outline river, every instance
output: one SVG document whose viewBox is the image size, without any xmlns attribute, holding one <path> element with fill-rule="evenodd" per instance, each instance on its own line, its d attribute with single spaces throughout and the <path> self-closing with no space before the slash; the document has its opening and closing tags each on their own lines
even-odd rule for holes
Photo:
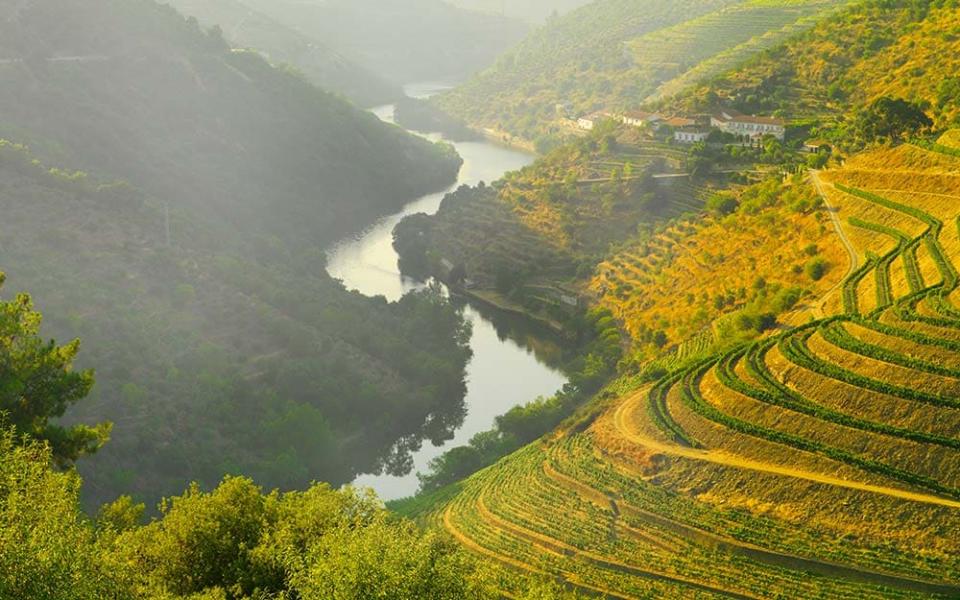
<svg viewBox="0 0 960 600">
<path fill-rule="evenodd" d="M 413 495 L 419 486 L 416 471 L 426 471 L 429 461 L 450 448 L 466 444 L 474 434 L 492 428 L 495 417 L 515 406 L 555 392 L 567 381 L 556 367 L 560 362 L 561 350 L 558 343 L 547 333 L 519 318 L 464 303 L 464 316 L 474 327 L 471 342 L 473 357 L 467 368 L 466 418 L 453 439 L 438 448 L 427 442 L 414 456 L 414 471 L 405 477 L 366 475 L 358 477 L 353 485 L 373 488 L 383 500 L 390 500 Z M 519 169 L 531 163 L 536 157 L 485 141 L 453 143 L 464 162 L 456 183 L 446 190 L 414 200 L 397 213 L 381 219 L 357 236 L 342 241 L 328 252 L 328 270 L 332 276 L 343 281 L 346 287 L 370 296 L 382 295 L 393 302 L 424 284 L 401 275 L 397 265 L 397 255 L 392 245 L 392 230 L 403 217 L 418 213 L 435 214 L 445 194 L 460 186 L 495 181 L 507 172 Z M 428 83 L 407 86 L 405 90 L 408 96 L 423 98 L 443 90 L 443 84 Z M 384 121 L 393 122 L 393 106 L 383 106 L 372 111 Z M 441 136 L 432 134 L 425 136 L 436 141 Z"/>
</svg>

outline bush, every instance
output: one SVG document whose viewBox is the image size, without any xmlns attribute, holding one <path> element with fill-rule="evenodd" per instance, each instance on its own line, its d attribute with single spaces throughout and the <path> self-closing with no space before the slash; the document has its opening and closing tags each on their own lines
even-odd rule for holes
<svg viewBox="0 0 960 600">
<path fill-rule="evenodd" d="M 806 274 L 812 281 L 820 281 L 826 273 L 829 265 L 823 257 L 815 257 L 808 262 L 804 269 Z"/>
<path fill-rule="evenodd" d="M 707 200 L 705 206 L 707 210 L 717 215 L 722 216 L 731 214 L 736 211 L 739 205 L 738 201 L 734 196 L 727 194 L 715 194 Z"/>
</svg>

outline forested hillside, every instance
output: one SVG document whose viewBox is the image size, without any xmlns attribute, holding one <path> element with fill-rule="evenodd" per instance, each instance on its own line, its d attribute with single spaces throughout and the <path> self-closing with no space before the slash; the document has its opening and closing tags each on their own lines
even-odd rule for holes
<svg viewBox="0 0 960 600">
<path fill-rule="evenodd" d="M 100 369 L 91 400 L 67 418 L 114 421 L 113 439 L 103 452 L 82 464 L 90 501 L 104 501 L 124 491 L 150 502 L 195 480 L 210 486 L 226 473 L 249 473 L 266 485 L 300 486 L 319 478 L 342 484 L 361 471 L 407 468 L 407 453 L 424 439 L 443 440 L 462 418 L 463 368 L 469 356 L 463 320 L 447 302 L 431 291 L 394 304 L 349 293 L 324 273 L 324 249 L 338 237 L 410 198 L 451 182 L 460 161 L 450 150 L 410 136 L 291 75 L 273 69 L 256 54 L 232 51 L 217 34 L 207 34 L 171 9 L 146 0 L 61 1 L 18 5 L 2 23 L 0 81 L 3 134 L 30 146 L 3 141 L 0 156 L 3 243 L 0 261 L 10 275 L 9 289 L 34 291 L 37 305 L 53 315 L 44 332 L 64 339 L 85 338 L 84 365 Z"/>
<path fill-rule="evenodd" d="M 30 141 L 35 152 L 72 167 L 125 177 L 149 192 L 238 226 L 264 228 L 274 235 L 309 234 L 313 240 L 328 240 L 417 194 L 450 181 L 458 163 L 442 149 L 383 125 L 373 117 L 289 74 L 274 69 L 256 53 L 232 51 L 216 30 L 206 34 L 172 10 L 147 0 L 100 0 L 96 3 L 62 0 L 52 3 L 25 5 L 2 24 L 4 62 L 0 67 L 0 106 L 4 115 L 0 133 L 15 141 Z"/>
<path fill-rule="evenodd" d="M 437 100 L 439 106 L 477 126 L 502 131 L 528 140 L 571 133 L 568 118 L 598 110 L 630 110 L 662 94 L 677 92 L 703 78 L 714 75 L 812 25 L 820 17 L 849 3 L 845 0 L 716 0 L 666 3 L 653 0 L 600 0 L 571 12 L 535 31 L 513 50 L 502 55 L 494 66 Z"/>
<path fill-rule="evenodd" d="M 390 81 L 401 84 L 428 80 L 448 82 L 460 81 L 491 64 L 499 54 L 520 40 L 527 31 L 528 24 L 498 15 L 460 9 L 441 0 L 256 0 L 242 0 L 247 4 L 316 39 L 322 40 L 336 50 Z"/>
<path fill-rule="evenodd" d="M 402 95 L 399 86 L 390 83 L 334 51 L 321 40 L 315 39 L 286 26 L 262 13 L 252 9 L 239 0 L 174 0 L 168 3 L 185 15 L 196 17 L 204 28 L 219 27 L 225 38 L 232 46 L 257 50 L 275 65 L 286 65 L 300 71 L 314 84 L 324 90 L 342 94 L 361 106 L 375 106 L 389 103 Z"/>
</svg>

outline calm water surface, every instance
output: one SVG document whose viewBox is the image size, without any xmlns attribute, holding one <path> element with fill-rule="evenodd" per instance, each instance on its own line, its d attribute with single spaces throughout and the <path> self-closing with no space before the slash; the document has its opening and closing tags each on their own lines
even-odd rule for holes
<svg viewBox="0 0 960 600">
<path fill-rule="evenodd" d="M 411 475 L 404 477 L 364 475 L 355 480 L 355 485 L 374 488 L 383 499 L 394 499 L 414 494 L 418 489 L 417 471 L 426 471 L 429 461 L 449 448 L 466 444 L 474 434 L 491 428 L 496 417 L 514 406 L 556 392 L 567 380 L 553 365 L 559 364 L 560 348 L 550 336 L 515 318 L 465 304 L 464 315 L 473 325 L 472 349 L 473 358 L 467 368 L 468 391 L 465 400 L 468 414 L 453 440 L 438 448 L 427 442 L 414 457 L 415 468 Z M 382 295 L 392 302 L 424 284 L 402 276 L 397 265 L 397 255 L 392 246 L 392 230 L 404 216 L 419 213 L 435 214 L 446 193 L 464 184 L 473 185 L 498 180 L 504 173 L 522 168 L 534 160 L 534 156 L 486 142 L 464 142 L 453 144 L 465 161 L 456 183 L 443 192 L 427 195 L 410 203 L 399 213 L 383 218 L 355 238 L 343 241 L 328 253 L 328 270 L 332 276 L 342 280 L 348 289 L 355 289 L 368 296 Z M 446 88 L 441 83 L 408 85 L 405 92 L 412 97 L 428 97 Z M 372 109 L 383 120 L 393 122 L 393 106 Z"/>
</svg>

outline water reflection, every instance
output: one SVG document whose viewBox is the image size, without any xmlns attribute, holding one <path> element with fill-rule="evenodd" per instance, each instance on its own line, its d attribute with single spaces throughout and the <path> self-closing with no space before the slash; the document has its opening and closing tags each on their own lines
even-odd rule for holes
<svg viewBox="0 0 960 600">
<path fill-rule="evenodd" d="M 562 349 L 550 332 L 516 316 L 464 303 L 464 315 L 473 325 L 471 344 L 474 355 L 467 369 L 468 390 L 465 399 L 466 415 L 454 438 L 439 448 L 427 444 L 413 455 L 414 469 L 411 475 L 404 477 L 382 476 L 361 476 L 353 483 L 374 488 L 384 499 L 391 499 L 411 495 L 418 489 L 417 470 L 425 471 L 430 460 L 450 448 L 467 443 L 474 434 L 492 427 L 494 418 L 513 407 L 558 390 L 567 381 L 557 368 L 562 358 Z M 409 204 L 399 213 L 382 218 L 365 231 L 333 248 L 328 257 L 328 269 L 332 276 L 342 280 L 347 287 L 369 296 L 381 295 L 393 301 L 424 284 L 401 275 L 397 266 L 397 256 L 392 245 L 392 231 L 404 216 L 419 213 L 435 214 L 446 193 L 464 184 L 474 185 L 499 179 L 504 173 L 522 168 L 533 161 L 534 156 L 487 142 L 472 141 L 453 144 L 465 161 L 456 183 L 447 190 L 425 196 Z M 408 86 L 406 92 L 412 97 L 425 98 L 447 88 L 441 84 L 428 83 Z M 383 120 L 393 122 L 393 106 L 384 106 L 372 110 Z M 427 135 L 432 139 L 439 139 L 438 135 Z"/>
</svg>

